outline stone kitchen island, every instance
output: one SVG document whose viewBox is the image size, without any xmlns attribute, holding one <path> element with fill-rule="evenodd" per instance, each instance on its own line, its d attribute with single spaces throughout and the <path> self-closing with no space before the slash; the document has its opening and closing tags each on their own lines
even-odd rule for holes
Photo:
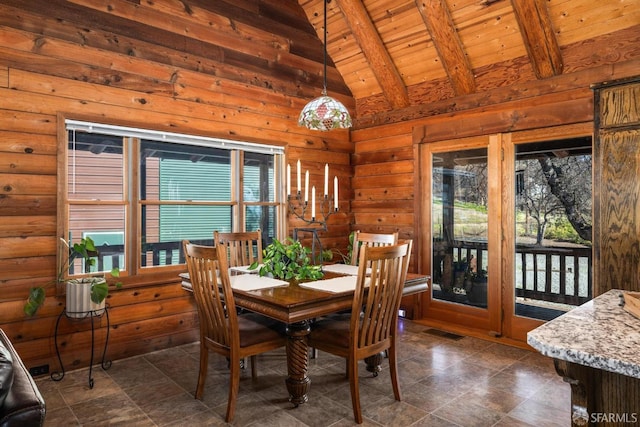
<svg viewBox="0 0 640 427">
<path fill-rule="evenodd" d="M 625 310 L 621 304 L 623 291 L 613 289 L 551 321 L 529 332 L 527 338 L 528 344 L 545 356 L 553 358 L 556 370 L 571 387 L 571 402 L 572 426 L 623 426 L 640 425 L 640 320 Z"/>
</svg>

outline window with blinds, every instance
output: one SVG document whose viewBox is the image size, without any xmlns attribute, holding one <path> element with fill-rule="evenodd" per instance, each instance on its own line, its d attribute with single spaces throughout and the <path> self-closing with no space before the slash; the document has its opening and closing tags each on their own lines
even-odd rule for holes
<svg viewBox="0 0 640 427">
<path fill-rule="evenodd" d="M 282 181 L 283 147 L 84 122 L 67 120 L 66 162 L 60 175 L 66 188 L 64 229 L 60 232 L 71 245 L 85 236 L 93 236 L 100 253 L 94 271 L 107 271 L 116 265 L 127 274 L 134 274 L 151 269 L 182 264 L 181 241 L 185 238 L 197 243 L 213 245 L 213 231 L 250 231 L 261 228 L 265 246 L 280 233 L 281 207 L 279 185 Z M 102 236 L 120 236 L 120 239 L 107 239 Z M 69 273 L 83 271 L 80 266 Z"/>
</svg>

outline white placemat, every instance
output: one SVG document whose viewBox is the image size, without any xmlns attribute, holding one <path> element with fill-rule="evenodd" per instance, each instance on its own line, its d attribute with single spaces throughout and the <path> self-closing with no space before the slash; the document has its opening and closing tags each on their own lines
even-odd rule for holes
<svg viewBox="0 0 640 427">
<path fill-rule="evenodd" d="M 328 265 L 324 265 L 322 268 L 323 271 L 335 272 L 336 273 L 351 275 L 358 275 L 358 266 L 356 266 L 345 264 L 330 264 Z"/>
<path fill-rule="evenodd" d="M 268 277 L 249 274 L 240 274 L 242 275 L 230 276 L 231 287 L 238 290 L 249 291 L 276 287 L 288 285 L 289 283 L 285 281 Z"/>
<path fill-rule="evenodd" d="M 236 274 L 257 274 L 262 266 L 263 266 L 263 264 L 259 264 L 255 269 L 249 269 L 250 265 L 240 266 L 230 267 L 229 269 L 231 275 Z"/>
<path fill-rule="evenodd" d="M 357 276 L 358 274 L 359 267 L 357 266 L 345 264 L 330 264 L 328 265 L 324 265 L 322 268 L 323 271 L 335 272 L 336 273 Z M 367 276 L 371 274 L 371 269 L 367 268 L 366 272 Z"/>
<path fill-rule="evenodd" d="M 357 276 L 350 275 L 346 276 L 303 283 L 299 283 L 299 286 L 328 292 L 337 293 L 352 291 L 356 289 Z"/>
</svg>

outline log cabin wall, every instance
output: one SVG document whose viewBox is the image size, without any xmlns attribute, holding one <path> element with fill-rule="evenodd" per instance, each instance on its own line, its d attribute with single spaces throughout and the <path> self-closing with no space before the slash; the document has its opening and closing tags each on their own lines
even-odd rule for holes
<svg viewBox="0 0 640 427">
<path fill-rule="evenodd" d="M 299 158 L 310 172 L 312 185 L 322 186 L 325 162 L 340 181 L 341 213 L 331 216 L 329 230 L 322 234 L 325 247 L 346 247 L 350 221 L 349 210 L 352 145 L 347 130 L 327 133 L 309 131 L 296 125 L 299 112 L 308 101 L 320 94 L 322 87 L 322 44 L 296 2 L 277 0 L 244 3 L 236 7 L 224 2 L 191 2 L 191 9 L 177 2 L 149 2 L 111 1 L 108 5 L 88 0 L 71 2 L 55 0 L 44 2 L 0 1 L 0 198 L 0 327 L 8 334 L 28 367 L 48 364 L 52 370 L 58 369 L 53 337 L 56 318 L 64 306 L 64 297 L 55 297 L 56 231 L 57 115 L 105 123 L 127 125 L 287 146 L 287 161 L 293 165 Z M 146 279 L 146 286 L 112 291 L 109 296 L 111 329 L 107 356 L 116 359 L 198 340 L 197 316 L 192 299 L 182 290 L 176 277 Z M 62 320 L 58 339 L 66 369 L 89 365 L 90 321 L 69 323 Z M 22 310 L 30 286 L 45 285 L 48 297 L 35 318 L 26 318 Z M 336 70 L 328 67 L 330 93 L 354 111 L 354 102 Z M 105 338 L 105 318 L 96 338 L 98 343 Z M 223 13 L 233 12 L 238 19 L 227 19 Z"/>
</svg>

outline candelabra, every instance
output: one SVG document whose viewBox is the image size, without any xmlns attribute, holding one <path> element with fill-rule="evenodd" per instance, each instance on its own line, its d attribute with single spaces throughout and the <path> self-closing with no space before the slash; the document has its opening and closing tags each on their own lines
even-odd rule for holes
<svg viewBox="0 0 640 427">
<path fill-rule="evenodd" d="M 290 214 L 310 225 L 316 224 L 320 226 L 313 229 L 320 229 L 323 231 L 327 231 L 327 221 L 328 217 L 339 210 L 333 205 L 328 195 L 324 195 L 321 199 L 319 211 L 316 211 L 315 206 L 315 197 L 313 197 L 310 205 L 308 201 L 302 200 L 301 193 L 296 193 L 298 194 L 288 196 L 288 209 Z M 311 211 L 311 217 L 307 217 L 308 211 Z M 320 212 L 320 216 L 316 216 L 316 212 Z"/>
<path fill-rule="evenodd" d="M 294 227 L 293 238 L 297 239 L 300 232 L 312 233 L 312 245 L 311 256 L 314 263 L 318 262 L 322 263 L 322 244 L 317 231 L 326 231 L 328 217 L 338 211 L 338 178 L 334 176 L 334 192 L 333 197 L 329 196 L 328 191 L 328 175 L 329 171 L 328 164 L 325 165 L 324 186 L 324 194 L 320 199 L 320 205 L 318 211 L 316 208 L 316 193 L 315 186 L 311 186 L 311 199 L 309 203 L 309 170 L 306 171 L 305 175 L 304 198 L 301 189 L 301 181 L 300 162 L 298 159 L 297 166 L 297 186 L 298 190 L 295 194 L 291 194 L 290 166 L 287 164 L 287 201 L 289 213 L 310 226 L 308 227 Z"/>
<path fill-rule="evenodd" d="M 320 225 L 311 227 L 296 227 L 293 231 L 293 236 L 294 240 L 298 239 L 300 233 L 309 233 L 312 235 L 311 258 L 314 264 L 321 264 L 323 259 L 323 250 L 322 243 L 318 235 L 318 230 L 327 231 L 327 220 L 330 215 L 337 211 L 337 208 L 332 208 L 328 195 L 323 196 L 320 206 L 321 219 L 315 216 L 315 202 L 312 196 L 312 214 L 309 219 L 306 215 L 309 206 L 308 202 L 302 200 L 301 194 L 299 192 L 294 196 L 288 196 L 288 208 L 290 213 L 310 226 L 315 225 Z"/>
</svg>

